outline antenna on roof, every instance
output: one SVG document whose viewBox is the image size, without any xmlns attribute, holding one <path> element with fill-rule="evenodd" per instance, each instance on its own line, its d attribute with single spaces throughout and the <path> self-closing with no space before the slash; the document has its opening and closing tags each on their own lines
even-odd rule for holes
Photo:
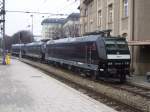
<svg viewBox="0 0 150 112">
<path fill-rule="evenodd" d="M 97 30 L 93 32 L 89 32 L 84 34 L 84 36 L 91 35 L 100 35 L 108 37 L 112 36 L 109 34 L 113 31 L 110 29 L 106 30 L 102 30 L 102 31 Z"/>
<path fill-rule="evenodd" d="M 92 32 L 88 32 L 84 34 L 84 36 L 91 35 L 98 35 L 104 33 L 101 31 L 97 31 L 99 30 Z"/>
<path fill-rule="evenodd" d="M 103 31 L 106 37 L 110 37 L 111 35 L 109 34 L 113 31 L 110 29 L 106 30 L 103 30 L 102 33 Z"/>
</svg>

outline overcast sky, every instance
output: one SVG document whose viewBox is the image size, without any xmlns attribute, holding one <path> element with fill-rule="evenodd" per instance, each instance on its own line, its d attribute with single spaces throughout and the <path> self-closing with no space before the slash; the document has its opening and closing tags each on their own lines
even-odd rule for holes
<svg viewBox="0 0 150 112">
<path fill-rule="evenodd" d="M 76 0 L 6 0 L 6 10 L 11 11 L 24 11 L 41 12 L 47 12 L 57 14 L 69 14 L 73 12 L 78 12 L 80 11 L 76 8 L 79 6 L 79 0 L 77 0 L 77 2 L 74 1 Z M 31 26 L 32 20 L 30 15 L 32 15 L 32 14 L 26 13 L 17 13 L 7 12 L 6 15 L 6 34 L 10 35 L 10 36 L 17 32 L 17 31 L 22 30 L 30 30 L 31 32 Z M 39 35 L 41 34 L 41 22 L 44 18 L 53 17 L 55 16 L 49 15 L 45 15 L 33 14 L 33 24 L 34 34 Z"/>
</svg>

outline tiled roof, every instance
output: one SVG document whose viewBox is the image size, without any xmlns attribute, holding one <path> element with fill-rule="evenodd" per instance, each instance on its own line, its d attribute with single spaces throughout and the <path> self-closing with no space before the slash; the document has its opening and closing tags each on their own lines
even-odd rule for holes
<svg viewBox="0 0 150 112">
<path fill-rule="evenodd" d="M 78 20 L 80 17 L 80 13 L 73 13 L 71 14 L 66 18 L 71 19 L 77 18 Z"/>
<path fill-rule="evenodd" d="M 62 19 L 56 18 L 46 18 L 48 19 L 44 19 L 41 24 L 43 25 L 45 23 L 50 23 L 63 24 L 65 20 L 65 19 L 60 18 Z"/>
</svg>

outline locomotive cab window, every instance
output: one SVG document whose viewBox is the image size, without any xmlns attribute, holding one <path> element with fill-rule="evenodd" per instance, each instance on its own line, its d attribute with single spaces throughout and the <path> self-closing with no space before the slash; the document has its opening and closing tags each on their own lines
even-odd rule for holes
<svg viewBox="0 0 150 112">
<path fill-rule="evenodd" d="M 108 50 L 116 50 L 116 45 L 114 41 L 106 41 L 105 43 L 107 51 Z"/>
<path fill-rule="evenodd" d="M 128 50 L 128 46 L 126 42 L 124 41 L 117 41 L 116 44 L 118 48 L 119 49 L 124 50 Z"/>
<path fill-rule="evenodd" d="M 125 39 L 119 39 L 115 38 L 117 39 L 114 38 L 112 39 L 106 39 L 105 41 L 105 45 L 107 54 L 121 54 L 119 55 L 124 54 L 128 54 L 129 52 L 128 45 Z"/>
<path fill-rule="evenodd" d="M 127 41 L 121 40 L 107 40 L 105 41 L 106 49 L 109 50 L 128 50 L 128 46 L 126 42 Z"/>
</svg>

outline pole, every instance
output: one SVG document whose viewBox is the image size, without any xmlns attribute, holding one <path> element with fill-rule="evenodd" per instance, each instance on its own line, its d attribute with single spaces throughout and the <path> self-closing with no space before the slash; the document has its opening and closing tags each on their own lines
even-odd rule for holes
<svg viewBox="0 0 150 112">
<path fill-rule="evenodd" d="M 31 29 L 33 35 L 33 15 L 31 15 L 32 22 Z"/>
<path fill-rule="evenodd" d="M 134 36 L 135 30 L 135 24 L 136 26 L 135 21 L 135 0 L 133 0 L 132 3 L 132 41 L 134 41 L 134 37 L 135 35 Z M 134 48 L 136 47 L 132 46 L 131 49 L 131 66 L 132 72 L 131 70 L 133 76 L 134 70 L 135 72 L 134 67 L 134 60 L 135 62 L 134 57 L 134 50 L 135 52 Z"/>
<path fill-rule="evenodd" d="M 22 52 L 21 48 L 21 44 L 22 44 L 21 40 L 21 36 L 22 36 L 20 31 L 19 35 L 19 39 L 20 47 L 19 59 L 23 58 L 22 57 L 22 53 L 21 50 Z"/>
<path fill-rule="evenodd" d="M 2 16 L 3 26 L 2 24 L 3 28 L 2 27 L 3 33 L 2 31 L 3 34 L 3 62 L 2 62 L 5 66 L 6 62 L 5 61 L 6 55 L 5 42 L 6 42 L 5 37 L 5 0 L 3 0 L 2 6 L 3 4 L 2 8 L 1 13 L 2 11 Z"/>
</svg>

